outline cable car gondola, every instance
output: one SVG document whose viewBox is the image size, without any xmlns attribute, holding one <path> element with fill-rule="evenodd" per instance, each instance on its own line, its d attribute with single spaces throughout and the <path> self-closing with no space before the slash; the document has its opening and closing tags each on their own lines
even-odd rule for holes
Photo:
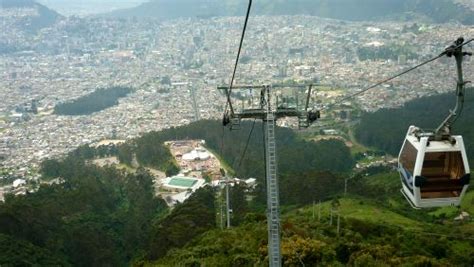
<svg viewBox="0 0 474 267">
<path fill-rule="evenodd" d="M 452 56 L 456 58 L 458 77 L 456 94 L 457 102 L 455 107 L 437 129 L 432 132 L 425 132 L 416 126 L 410 126 L 407 133 L 398 158 L 398 168 L 402 184 L 402 192 L 413 208 L 421 208 L 447 206 L 459 206 L 470 182 L 470 170 L 462 136 L 451 134 L 451 128 L 462 110 L 464 102 L 464 89 L 467 82 L 463 82 L 462 65 L 463 57 L 471 54 L 462 51 L 464 40 L 461 36 L 452 46 L 448 47 L 442 55 Z"/>
<path fill-rule="evenodd" d="M 420 129 L 414 126 L 410 126 L 399 156 L 399 169 L 402 182 L 402 192 L 413 207 L 417 208 L 447 206 L 453 205 L 458 206 L 469 185 L 470 175 L 470 171 L 462 136 L 451 136 L 450 140 L 430 140 L 434 136 L 420 134 Z"/>
</svg>

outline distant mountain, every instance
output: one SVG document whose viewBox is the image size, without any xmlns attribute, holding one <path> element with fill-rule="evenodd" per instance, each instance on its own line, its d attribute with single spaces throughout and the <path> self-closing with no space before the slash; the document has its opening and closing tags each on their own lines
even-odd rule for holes
<svg viewBox="0 0 474 267">
<path fill-rule="evenodd" d="M 3 8 L 14 8 L 29 7 L 33 7 L 35 4 L 36 3 L 32 0 L 0 0 L 0 6 Z"/>
<path fill-rule="evenodd" d="M 420 16 L 428 18 L 434 22 L 441 23 L 452 21 L 458 21 L 464 24 L 474 24 L 474 11 L 470 10 L 451 0 L 262 0 L 254 2 L 252 14 L 257 15 L 312 15 L 329 18 L 354 21 L 415 18 Z M 181 17 L 204 17 L 244 15 L 248 1 L 230 0 L 152 0 L 135 8 L 120 10 L 108 15 L 123 17 L 154 17 L 164 19 L 169 19 Z"/>
<path fill-rule="evenodd" d="M 0 0 L 0 7 L 3 9 L 24 9 L 22 10 L 31 9 L 36 10 L 35 14 L 29 14 L 25 16 L 21 16 L 17 18 L 2 18 L 5 19 L 10 19 L 15 20 L 13 25 L 15 27 L 28 32 L 35 32 L 40 29 L 53 25 L 61 15 L 45 6 L 38 3 L 32 0 Z"/>
<path fill-rule="evenodd" d="M 123 0 L 115 1 L 107 0 L 109 1 L 99 0 L 36 0 L 36 1 L 53 9 L 64 15 L 69 16 L 84 16 L 109 12 L 115 10 L 135 7 L 142 3 L 148 2 L 148 0 Z"/>
</svg>

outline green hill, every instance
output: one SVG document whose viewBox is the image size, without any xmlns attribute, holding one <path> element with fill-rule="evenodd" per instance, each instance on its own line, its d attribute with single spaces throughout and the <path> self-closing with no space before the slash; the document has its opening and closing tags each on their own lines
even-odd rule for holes
<svg viewBox="0 0 474 267">
<path fill-rule="evenodd" d="M 337 210 L 340 215 L 340 232 L 337 234 L 337 216 L 335 212 L 331 226 L 330 211 L 334 200 L 322 202 L 320 208 L 318 203 L 297 208 L 283 207 L 282 224 L 282 253 L 284 266 L 320 266 L 438 266 L 469 266 L 474 263 L 473 222 L 458 224 L 452 219 L 459 214 L 459 209 L 451 207 L 438 209 L 418 210 L 411 209 L 399 192 L 399 175 L 383 173 L 373 176 L 357 178 L 350 187 L 350 195 L 338 199 L 339 206 Z M 267 261 L 267 236 L 265 215 L 249 213 L 242 225 L 226 230 L 210 230 L 194 239 L 183 247 L 171 250 L 162 258 L 156 261 L 148 261 L 144 266 L 256 266 L 265 265 Z M 472 211 L 474 192 L 470 191 L 462 204 L 464 210 Z"/>
<path fill-rule="evenodd" d="M 10 266 L 15 265 L 136 266 L 259 266 L 267 263 L 267 237 L 264 197 L 261 185 L 254 193 L 241 186 L 231 187 L 232 222 L 235 227 L 229 230 L 220 230 L 221 195 L 219 189 L 208 187 L 198 190 L 186 201 L 169 210 L 162 199 L 155 197 L 152 175 L 144 169 L 118 169 L 111 167 L 97 167 L 89 162 L 96 157 L 119 156 L 125 165 L 131 154 L 135 154 L 139 165 L 166 169 L 171 161 L 168 148 L 161 143 L 166 140 L 205 138 L 207 146 L 218 152 L 223 139 L 225 144 L 220 155 L 238 173 L 252 173 L 248 167 L 240 168 L 232 162 L 240 157 L 251 123 L 244 123 L 241 132 L 226 132 L 222 140 L 222 129 L 218 121 L 202 121 L 186 126 L 147 134 L 118 147 L 81 147 L 64 158 L 45 161 L 42 165 L 42 173 L 50 178 L 62 177 L 63 183 L 41 186 L 38 192 L 15 197 L 8 194 L 5 203 L 0 203 L 0 246 L 5 253 L 0 253 L 0 265 Z M 351 161 L 349 150 L 339 143 L 316 143 L 303 141 L 291 130 L 279 127 L 276 132 L 282 159 L 297 167 L 281 164 L 280 188 L 282 207 L 282 253 L 285 266 L 315 265 L 388 266 L 394 265 L 419 266 L 456 266 L 474 263 L 473 222 L 454 223 L 453 218 L 460 213 L 456 208 L 417 210 L 411 209 L 399 192 L 399 176 L 395 173 L 380 172 L 371 176 L 357 176 L 348 182 L 348 196 L 342 197 L 344 185 L 344 174 L 332 174 L 347 167 L 333 157 L 337 156 Z M 263 166 L 259 159 L 262 136 L 256 135 L 250 145 L 247 164 L 257 170 Z M 474 192 L 470 191 L 462 204 L 463 209 L 472 212 Z M 336 227 L 337 217 L 334 213 L 331 226 L 330 208 L 334 206 L 340 215 L 340 232 Z M 319 159 L 314 151 L 322 151 L 324 157 Z M 318 166 L 330 169 L 334 172 L 318 170 Z M 322 200 L 320 219 L 318 204 L 318 200 Z"/>
<path fill-rule="evenodd" d="M 359 21 L 414 18 L 420 17 L 426 17 L 437 23 L 442 23 L 454 20 L 466 24 L 474 24 L 474 12 L 456 4 L 451 0 L 277 0 L 254 1 L 252 15 L 310 15 L 345 20 Z M 203 17 L 244 15 L 247 5 L 247 1 L 228 0 L 224 1 L 210 0 L 154 0 L 131 9 L 122 10 L 112 13 L 112 15 L 122 17 L 155 17 L 163 19 L 170 19 L 180 17 Z"/>
<path fill-rule="evenodd" d="M 265 193 L 263 177 L 265 177 L 262 127 L 262 123 L 256 123 L 245 156 L 243 156 L 248 136 L 252 126 L 252 122 L 243 122 L 239 131 L 223 130 L 221 122 L 213 120 L 204 120 L 181 127 L 167 129 L 160 132 L 154 132 L 148 133 L 118 148 L 118 156 L 124 164 L 130 164 L 133 153 L 141 165 L 157 168 L 173 174 L 173 165 L 161 160 L 165 156 L 156 144 L 171 140 L 196 139 L 206 141 L 206 147 L 215 152 L 230 167 L 229 171 L 239 178 L 246 178 L 255 177 L 260 184 L 256 198 L 258 203 L 262 205 L 265 203 Z M 315 196 L 328 197 L 341 188 L 344 182 L 343 176 L 350 172 L 355 163 L 348 147 L 340 140 L 326 140 L 318 142 L 307 141 L 299 137 L 295 131 L 282 127 L 276 128 L 278 170 L 281 176 L 281 182 L 282 202 L 286 204 L 300 204 L 313 202 Z"/>
<path fill-rule="evenodd" d="M 123 266 L 148 246 L 152 226 L 154 221 L 169 212 L 164 200 L 155 197 L 151 174 L 141 169 L 133 174 L 110 168 L 101 168 L 86 164 L 81 158 L 67 157 L 58 167 L 59 175 L 65 182 L 49 185 L 41 185 L 39 191 L 21 196 L 7 195 L 4 203 L 0 203 L 0 252 L 0 266 Z M 11 249 L 18 249 L 13 253 Z"/>
<path fill-rule="evenodd" d="M 284 213 L 282 220 L 282 254 L 284 266 L 346 266 L 471 266 L 474 262 L 474 248 L 472 231 L 473 223 L 458 225 L 448 222 L 441 224 L 427 221 L 431 218 L 426 211 L 416 211 L 425 216 L 424 221 L 398 214 L 376 201 L 360 197 L 348 197 L 339 200 L 340 232 L 337 234 L 336 215 L 333 216 L 333 222 L 330 226 L 330 201 L 321 204 L 321 218 L 318 217 L 319 206 L 307 206 Z M 170 250 L 165 256 L 157 261 L 146 262 L 145 266 L 257 266 L 267 264 L 266 226 L 264 216 L 257 222 L 250 216 L 248 221 L 240 226 L 226 230 L 211 230 L 197 237 L 182 248 Z"/>
</svg>

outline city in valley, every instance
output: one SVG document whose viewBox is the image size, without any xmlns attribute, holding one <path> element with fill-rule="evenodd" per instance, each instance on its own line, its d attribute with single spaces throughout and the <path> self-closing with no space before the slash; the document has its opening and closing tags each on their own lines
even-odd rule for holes
<svg viewBox="0 0 474 267">
<path fill-rule="evenodd" d="M 217 90 L 217 86 L 229 84 L 242 25 L 242 17 L 186 18 L 163 21 L 151 19 L 124 19 L 72 16 L 59 18 L 55 23 L 33 33 L 21 29 L 17 22 L 38 12 L 33 8 L 0 9 L 2 50 L 0 60 L 0 179 L 39 179 L 38 166 L 43 159 L 60 157 L 81 145 L 97 143 L 105 139 L 128 140 L 145 133 L 188 124 L 199 119 L 221 119 L 226 96 Z M 474 28 L 457 24 L 427 24 L 408 22 L 344 22 L 310 16 L 253 16 L 246 36 L 235 83 L 239 84 L 312 83 L 317 85 L 311 96 L 313 108 L 330 107 L 334 115 L 349 107 L 353 114 L 400 106 L 411 99 L 452 90 L 455 65 L 448 59 L 442 59 L 374 89 L 369 93 L 335 107 L 331 104 L 376 82 L 399 72 L 440 53 L 454 40 L 462 35 L 474 35 Z M 56 106 L 88 95 L 101 88 L 109 88 L 117 86 L 131 88 L 131 93 L 119 99 L 116 105 L 88 115 L 67 116 L 55 113 Z M 321 125 L 341 120 L 338 116 L 322 117 Z M 472 60 L 467 60 L 465 67 L 466 77 L 473 74 Z M 370 51 L 385 51 L 383 55 L 374 56 Z"/>
<path fill-rule="evenodd" d="M 26 0 L 0 0 L 0 266 L 417 266 L 474 266 L 474 192 L 471 179 L 474 162 L 474 0 Z"/>
</svg>

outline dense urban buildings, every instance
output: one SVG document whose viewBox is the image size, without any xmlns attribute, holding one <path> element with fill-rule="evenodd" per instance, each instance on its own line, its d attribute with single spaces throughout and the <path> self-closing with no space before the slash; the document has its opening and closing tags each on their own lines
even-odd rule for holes
<svg viewBox="0 0 474 267">
<path fill-rule="evenodd" d="M 27 8 L 0 9 L 0 22 L 5 31 L 0 32 L 3 47 L 17 47 L 18 51 L 3 51 L 0 56 L 0 162 L 4 175 L 34 176 L 40 160 L 62 155 L 80 145 L 95 142 L 107 138 L 130 139 L 146 132 L 182 125 L 197 119 L 220 119 L 225 98 L 215 87 L 228 83 L 242 25 L 242 17 L 221 17 L 205 19 L 180 19 L 168 21 L 130 19 L 61 17 L 53 25 L 32 33 L 21 29 L 16 23 L 21 18 L 34 14 L 35 10 Z M 346 94 L 353 93 L 384 78 L 401 71 L 439 53 L 460 35 L 473 34 L 474 28 L 455 24 L 423 24 L 392 22 L 346 22 L 307 16 L 252 16 L 235 82 L 241 84 L 298 82 L 317 82 L 323 89 L 313 91 L 313 99 L 318 107 L 327 106 Z M 368 111 L 403 105 L 408 100 L 453 89 L 455 66 L 447 57 L 384 85 L 354 100 L 353 106 Z M 93 92 L 99 88 L 109 88 L 114 86 L 126 86 L 135 90 L 113 107 L 85 116 L 60 116 L 53 113 L 55 105 L 73 100 Z M 474 69 L 470 60 L 465 67 L 468 77 Z"/>
</svg>

